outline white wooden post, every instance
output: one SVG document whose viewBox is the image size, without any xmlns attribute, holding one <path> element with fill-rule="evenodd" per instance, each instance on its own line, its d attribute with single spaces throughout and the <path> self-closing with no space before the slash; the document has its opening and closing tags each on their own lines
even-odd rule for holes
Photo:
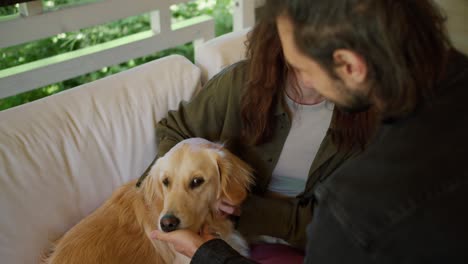
<svg viewBox="0 0 468 264">
<path fill-rule="evenodd" d="M 168 2 L 165 2 L 164 4 L 159 10 L 151 12 L 150 17 L 151 23 L 151 27 L 152 29 L 155 34 L 169 32 L 171 29 L 171 14 L 170 7 Z"/>
<path fill-rule="evenodd" d="M 253 26 L 255 22 L 255 0 L 234 0 L 233 24 L 233 31 L 239 31 L 249 27 Z"/>
<path fill-rule="evenodd" d="M 25 3 L 21 3 L 19 6 L 19 12 L 21 15 L 22 16 L 29 16 L 41 14 L 43 11 L 42 1 L 40 0 L 36 1 L 34 1 Z"/>
<path fill-rule="evenodd" d="M 251 27 L 255 25 L 255 8 L 259 7 L 265 3 L 265 0 L 234 0 L 233 25 L 233 31 L 240 31 L 246 28 Z"/>
</svg>

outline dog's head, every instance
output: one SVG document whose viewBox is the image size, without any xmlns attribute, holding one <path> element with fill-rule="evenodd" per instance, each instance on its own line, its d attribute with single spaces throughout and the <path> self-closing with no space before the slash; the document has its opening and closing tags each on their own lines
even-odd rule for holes
<svg viewBox="0 0 468 264">
<path fill-rule="evenodd" d="M 187 229 L 198 231 L 209 215 L 216 212 L 216 202 L 220 199 L 225 199 L 238 206 L 246 197 L 252 180 L 252 171 L 249 166 L 231 153 L 221 145 L 197 138 L 192 138 L 181 142 L 175 146 L 165 155 L 157 160 L 151 169 L 147 178 L 142 186 L 145 197 L 148 203 L 162 201 L 163 207 L 160 213 L 157 225 L 161 230 L 168 232 L 178 229 Z"/>
</svg>

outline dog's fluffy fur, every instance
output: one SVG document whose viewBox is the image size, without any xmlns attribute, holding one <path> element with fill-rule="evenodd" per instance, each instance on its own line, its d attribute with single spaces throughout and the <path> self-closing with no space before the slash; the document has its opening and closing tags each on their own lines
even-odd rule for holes
<svg viewBox="0 0 468 264">
<path fill-rule="evenodd" d="M 150 240 L 149 235 L 152 230 L 161 229 L 160 221 L 163 216 L 168 214 L 176 216 L 180 221 L 179 228 L 197 231 L 206 223 L 226 241 L 234 241 L 228 237 L 233 236 L 233 228 L 230 221 L 220 216 L 216 208 L 216 202 L 223 198 L 239 205 L 245 198 L 252 179 L 251 168 L 220 145 L 201 139 L 188 139 L 179 143 L 153 165 L 147 177 L 138 189 L 135 185 L 135 180 L 119 188 L 102 206 L 71 229 L 56 243 L 51 254 L 44 262 L 49 264 L 98 263 L 137 263 L 141 264 L 188 263 L 188 258 L 179 254 L 170 246 L 164 242 Z M 243 245 L 233 245 L 238 247 Z"/>
</svg>

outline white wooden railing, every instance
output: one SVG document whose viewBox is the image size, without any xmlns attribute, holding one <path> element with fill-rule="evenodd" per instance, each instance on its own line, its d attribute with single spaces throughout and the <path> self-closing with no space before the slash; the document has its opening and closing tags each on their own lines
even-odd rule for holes
<svg viewBox="0 0 468 264">
<path fill-rule="evenodd" d="M 117 64 L 189 42 L 194 41 L 196 44 L 210 39 L 214 37 L 214 21 L 212 17 L 204 15 L 176 23 L 171 23 L 171 5 L 187 2 L 190 0 L 107 0 L 93 1 L 52 11 L 43 10 L 42 1 L 37 1 L 20 4 L 20 15 L 0 20 L 0 49 L 56 35 L 56 34 L 74 31 L 145 13 L 150 13 L 151 21 L 151 30 L 145 31 L 97 45 L 47 58 L 6 69 L 0 71 L 0 98 L 6 97 L 58 82 L 100 69 L 104 67 Z M 261 4 L 264 0 L 234 0 L 234 30 L 240 30 L 252 26 L 255 21 L 254 8 Z"/>
</svg>

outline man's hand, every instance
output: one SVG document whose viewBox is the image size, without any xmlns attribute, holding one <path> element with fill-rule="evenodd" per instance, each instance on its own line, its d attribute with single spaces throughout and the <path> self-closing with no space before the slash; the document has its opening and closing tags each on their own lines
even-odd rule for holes
<svg viewBox="0 0 468 264">
<path fill-rule="evenodd" d="M 152 231 L 150 237 L 154 239 L 167 242 L 173 245 L 175 250 L 184 255 L 190 258 L 192 258 L 195 253 L 201 245 L 210 240 L 216 238 L 213 232 L 210 232 L 208 227 L 204 227 L 198 234 L 192 231 L 188 230 L 177 230 L 167 233 L 157 230 Z"/>
</svg>

